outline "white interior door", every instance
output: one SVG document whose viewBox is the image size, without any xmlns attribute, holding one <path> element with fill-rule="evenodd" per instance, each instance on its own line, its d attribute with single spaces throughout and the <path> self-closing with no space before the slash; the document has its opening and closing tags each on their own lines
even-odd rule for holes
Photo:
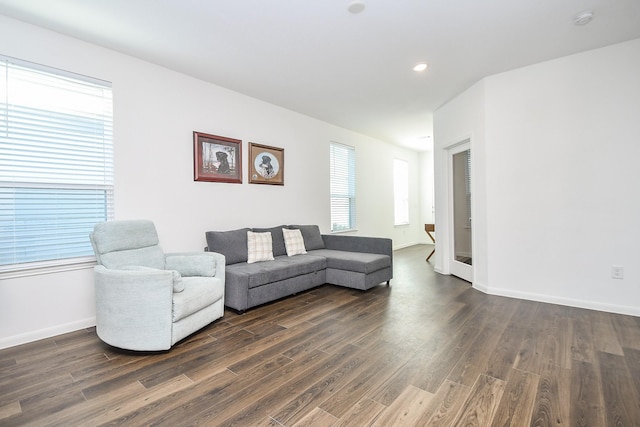
<svg viewBox="0 0 640 427">
<path fill-rule="evenodd" d="M 472 283 L 473 279 L 473 262 L 472 205 L 471 158 L 470 141 L 467 140 L 449 149 L 449 188 L 450 210 L 451 214 L 449 243 L 450 253 L 450 272 L 454 275 Z"/>
</svg>

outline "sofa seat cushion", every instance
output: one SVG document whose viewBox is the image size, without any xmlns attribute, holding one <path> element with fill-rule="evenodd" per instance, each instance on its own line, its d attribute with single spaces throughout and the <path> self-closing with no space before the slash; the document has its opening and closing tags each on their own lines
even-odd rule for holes
<svg viewBox="0 0 640 427">
<path fill-rule="evenodd" d="M 203 277 L 183 277 L 184 289 L 182 292 L 173 294 L 173 315 L 172 320 L 175 322 L 187 317 L 196 312 L 214 303 L 222 298 L 224 290 L 224 283 L 219 278 Z"/>
<path fill-rule="evenodd" d="M 368 274 L 391 266 L 391 258 L 387 255 L 368 253 L 354 252 L 326 249 L 320 249 L 307 252 L 311 255 L 326 257 L 327 263 L 327 268 L 331 268 L 335 269 L 344 270 Z"/>
<path fill-rule="evenodd" d="M 232 265 L 226 266 L 227 276 L 248 275 L 248 287 L 252 288 L 314 272 L 325 269 L 327 266 L 325 257 L 306 255 L 299 255 L 292 257 L 284 256 L 277 257 L 272 261 L 249 264 L 245 263 L 240 263 Z"/>
</svg>

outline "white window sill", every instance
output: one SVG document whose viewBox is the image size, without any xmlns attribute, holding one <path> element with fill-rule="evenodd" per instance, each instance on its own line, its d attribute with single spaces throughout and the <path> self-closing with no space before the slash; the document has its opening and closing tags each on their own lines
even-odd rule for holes
<svg viewBox="0 0 640 427">
<path fill-rule="evenodd" d="M 330 235 L 331 234 L 340 234 L 345 233 L 356 232 L 359 230 L 357 229 L 344 229 L 346 230 L 331 231 Z"/>
<path fill-rule="evenodd" d="M 93 268 L 96 264 L 95 257 L 85 257 L 63 260 L 28 263 L 5 266 L 0 266 L 0 279 L 9 279 L 62 272 Z"/>
</svg>

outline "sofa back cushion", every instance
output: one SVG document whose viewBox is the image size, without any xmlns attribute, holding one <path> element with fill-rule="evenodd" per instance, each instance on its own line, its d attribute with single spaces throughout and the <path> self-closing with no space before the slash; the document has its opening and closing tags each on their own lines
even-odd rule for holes
<svg viewBox="0 0 640 427">
<path fill-rule="evenodd" d="M 273 256 L 275 257 L 285 255 L 287 254 L 283 234 L 282 229 L 287 227 L 281 224 L 281 226 L 269 228 L 253 228 L 250 230 L 257 233 L 270 232 L 272 237 Z"/>
<path fill-rule="evenodd" d="M 247 231 L 251 230 L 248 228 L 242 228 L 242 229 L 227 231 L 210 231 L 206 232 L 206 238 L 208 250 L 212 252 L 216 252 L 225 255 L 226 265 L 229 265 L 248 261 Z"/>
<path fill-rule="evenodd" d="M 291 225 L 286 228 L 294 229 L 298 229 L 301 231 L 304 241 L 304 245 L 307 251 L 325 248 L 325 244 L 320 231 L 318 225 Z"/>
</svg>

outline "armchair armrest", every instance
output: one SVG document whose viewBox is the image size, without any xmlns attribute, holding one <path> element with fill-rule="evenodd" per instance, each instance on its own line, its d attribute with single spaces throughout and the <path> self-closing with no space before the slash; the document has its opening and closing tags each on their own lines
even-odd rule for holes
<svg viewBox="0 0 640 427">
<path fill-rule="evenodd" d="M 165 268 L 178 271 L 184 277 L 192 276 L 211 277 L 220 277 L 224 278 L 225 260 L 223 255 L 215 252 L 184 252 L 182 253 L 167 253 L 165 259 Z"/>
<path fill-rule="evenodd" d="M 98 336 L 105 342 L 116 347 L 132 350 L 165 350 L 171 347 L 173 275 L 172 271 L 151 269 L 135 270 L 115 270 L 99 265 L 94 267 L 96 298 L 96 328 Z"/>
</svg>

